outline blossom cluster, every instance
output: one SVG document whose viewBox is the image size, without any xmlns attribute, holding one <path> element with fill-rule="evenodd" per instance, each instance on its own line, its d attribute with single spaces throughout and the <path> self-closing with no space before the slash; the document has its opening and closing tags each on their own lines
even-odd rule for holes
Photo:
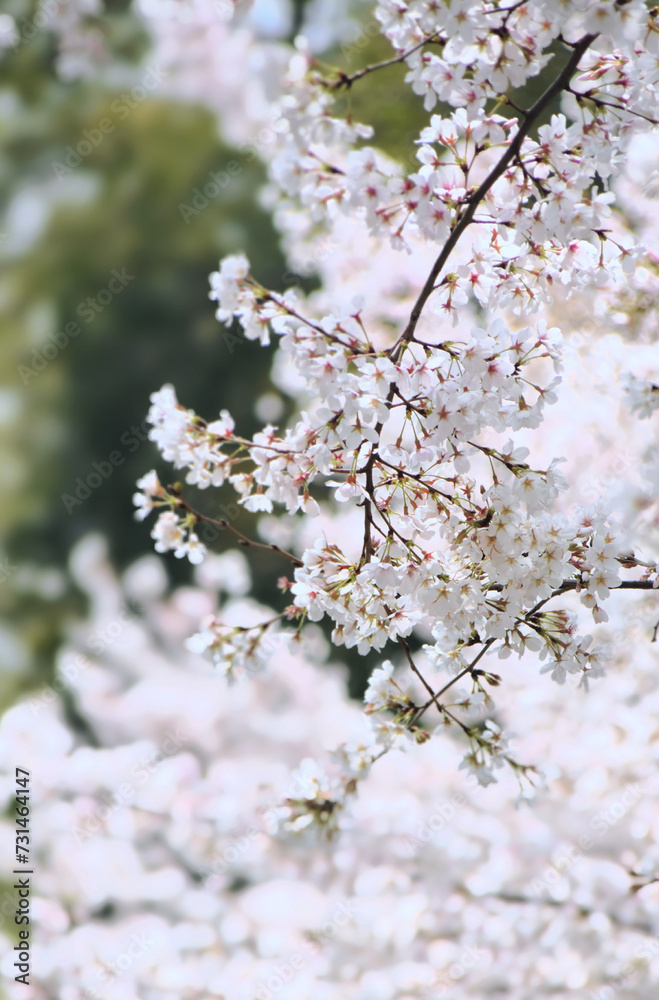
<svg viewBox="0 0 659 1000">
<path fill-rule="evenodd" d="M 480 442 L 485 432 L 501 434 L 539 426 L 545 405 L 554 401 L 562 357 L 558 332 L 540 325 L 512 331 L 497 317 L 487 330 L 475 328 L 461 340 L 405 343 L 401 351 L 375 350 L 357 312 L 305 321 L 299 295 L 264 292 L 250 276 L 245 257 L 227 258 L 210 282 L 222 322 L 237 318 L 246 331 L 274 331 L 314 403 L 281 437 L 271 425 L 249 440 L 237 437 L 229 413 L 209 424 L 179 404 L 171 386 L 153 395 L 151 435 L 168 461 L 187 470 L 186 481 L 203 486 L 229 481 L 248 510 L 270 512 L 278 502 L 291 513 L 319 514 L 321 507 L 310 491 L 322 487 L 339 503 L 365 507 L 365 534 L 361 550 L 352 553 L 321 536 L 296 558 L 287 617 L 316 622 L 328 615 L 333 622 L 332 641 L 366 652 L 409 637 L 417 627 L 432 635 L 431 659 L 437 669 L 448 661 L 469 673 L 468 650 L 477 643 L 504 656 L 537 650 L 554 679 L 563 682 L 567 672 L 598 676 L 600 669 L 591 637 L 580 635 L 573 615 L 540 609 L 561 588 L 576 589 L 598 623 L 607 620 L 601 604 L 619 581 L 616 543 L 601 508 L 583 508 L 570 518 L 551 509 L 566 484 L 555 461 L 542 471 L 527 464 L 528 449 L 516 447 L 512 440 L 497 448 Z M 210 652 L 218 668 L 230 677 L 259 668 L 266 656 L 271 633 L 264 627 L 243 631 L 214 620 L 191 641 L 197 652 Z M 186 529 L 200 517 L 177 492 L 166 492 L 153 472 L 136 498 L 140 517 L 155 504 L 169 505 L 153 529 L 161 552 L 179 523 Z M 168 546 L 183 554 L 178 536 Z M 190 558 L 198 558 L 198 547 L 191 545 Z M 393 722 L 392 742 L 400 724 Z"/>
</svg>

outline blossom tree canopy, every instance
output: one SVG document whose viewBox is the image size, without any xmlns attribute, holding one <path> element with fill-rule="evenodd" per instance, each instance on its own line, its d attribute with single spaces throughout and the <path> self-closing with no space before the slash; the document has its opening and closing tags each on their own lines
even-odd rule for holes
<svg viewBox="0 0 659 1000">
<path fill-rule="evenodd" d="M 654 134 L 659 21 L 643 3 L 389 3 L 377 4 L 374 17 L 395 51 L 391 58 L 350 72 L 319 65 L 304 38 L 297 39 L 270 115 L 277 140 L 265 148 L 272 180 L 269 197 L 289 249 L 325 237 L 334 247 L 329 262 L 320 261 L 321 289 L 306 297 L 294 286 L 282 291 L 263 288 L 242 253 L 225 258 L 210 279 L 217 319 L 228 326 L 237 320 L 247 340 L 279 343 L 274 373 L 302 399 L 302 409 L 283 431 L 271 424 L 246 439 L 226 410 L 209 422 L 180 404 L 171 385 L 152 395 L 151 434 L 164 458 L 200 490 L 230 483 L 248 512 L 304 514 L 315 527 L 261 521 L 262 542 L 245 536 L 228 517 L 215 518 L 191 505 L 180 482 L 165 488 L 154 470 L 141 479 L 135 500 L 140 519 L 156 508 L 155 549 L 201 564 L 207 552 L 197 527 L 207 521 L 236 534 L 239 544 L 271 549 L 289 563 L 293 574 L 278 581 L 292 601 L 282 612 L 255 625 L 210 617 L 187 645 L 209 656 L 230 679 L 259 670 L 276 644 L 297 640 L 307 622 L 332 621 L 334 644 L 402 657 L 409 683 L 388 659 L 373 672 L 365 696 L 372 740 L 347 756 L 343 779 L 327 799 L 341 806 L 376 758 L 410 741 L 424 742 L 448 726 L 460 729 L 468 746 L 462 763 L 486 786 L 504 764 L 533 785 L 535 767 L 514 757 L 495 717 L 492 690 L 503 682 L 492 661 L 532 651 L 559 685 L 574 674 L 584 686 L 603 675 L 607 652 L 558 599 L 573 592 L 597 625 L 608 620 L 603 606 L 613 589 L 653 590 L 658 583 L 655 544 L 621 520 L 604 495 L 576 504 L 557 456 L 536 463 L 531 452 L 549 406 L 556 403 L 566 346 L 556 316 L 576 313 L 596 297 L 602 324 L 613 324 L 631 290 L 655 282 L 656 258 L 640 241 L 635 220 L 614 206 L 617 187 L 630 182 L 625 162 Z M 416 142 L 412 172 L 365 143 L 373 130 L 332 112 L 340 95 L 398 62 L 407 65 L 406 81 L 431 115 Z M 659 403 L 655 385 L 628 377 L 632 406 L 646 417 Z M 531 105 L 518 104 L 518 90 L 541 71 L 550 82 Z M 311 808 L 309 819 L 325 822 L 330 814 Z"/>
</svg>

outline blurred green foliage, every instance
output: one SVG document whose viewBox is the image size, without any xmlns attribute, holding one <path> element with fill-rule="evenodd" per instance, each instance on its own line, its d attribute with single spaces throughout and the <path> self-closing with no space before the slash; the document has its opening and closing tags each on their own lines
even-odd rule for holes
<svg viewBox="0 0 659 1000">
<path fill-rule="evenodd" d="M 268 387 L 271 352 L 232 337 L 214 318 L 214 305 L 208 298 L 208 275 L 223 254 L 244 248 L 263 282 L 279 288 L 286 269 L 270 219 L 259 207 L 255 194 L 263 180 L 263 168 L 218 140 L 217 124 L 210 111 L 158 97 L 157 90 L 124 112 L 126 86 L 111 90 L 94 79 L 65 83 L 54 72 L 52 41 L 44 32 L 0 63 L 0 104 L 3 110 L 0 194 L 3 200 L 1 301 L 4 315 L 0 348 L 3 489 L 0 493 L 0 517 L 10 569 L 0 587 L 0 611 L 27 645 L 34 671 L 10 673 L 17 664 L 7 663 L 5 704 L 22 685 L 47 675 L 63 621 L 79 604 L 70 586 L 54 601 L 17 586 L 22 574 L 10 568 L 29 564 L 64 567 L 71 544 L 91 530 L 103 532 L 119 567 L 152 550 L 148 526 L 133 521 L 131 500 L 137 478 L 159 461 L 155 447 L 145 440 L 143 424 L 152 392 L 166 382 L 174 382 L 181 401 L 211 418 L 226 406 L 248 434 L 257 427 L 253 403 Z M 203 193 L 213 171 L 225 171 L 233 163 L 231 181 L 208 199 Z M 94 462 L 112 473 L 80 503 L 71 502 L 86 493 L 79 484 L 97 471 Z M 125 51 L 140 52 L 137 28 L 131 43 L 126 27 L 119 33 Z M 76 167 L 76 148 L 86 152 L 90 135 L 98 141 Z M 217 496 L 204 495 L 206 511 L 217 505 Z M 173 574 L 185 575 L 187 568 L 172 559 Z M 181 211 L 181 205 L 202 207 L 194 214 Z M 101 121 L 112 122 L 112 132 L 100 130 Z M 81 332 L 65 339 L 61 334 L 76 327 Z"/>
</svg>

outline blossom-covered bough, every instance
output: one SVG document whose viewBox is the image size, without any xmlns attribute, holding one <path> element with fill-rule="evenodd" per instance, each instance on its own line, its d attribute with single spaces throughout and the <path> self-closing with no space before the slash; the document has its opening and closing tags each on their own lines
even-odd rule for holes
<svg viewBox="0 0 659 1000">
<path fill-rule="evenodd" d="M 647 253 L 612 213 L 613 183 L 633 138 L 658 120 L 659 20 L 642 2 L 515 2 L 388 0 L 377 5 L 376 17 L 396 53 L 392 58 L 353 72 L 320 70 L 300 38 L 282 85 L 276 148 L 269 151 L 282 229 L 307 234 L 339 231 L 342 219 L 361 220 L 373 241 L 434 261 L 418 283 L 408 316 L 374 324 L 368 286 L 362 299 L 323 310 L 296 289 L 264 289 L 242 254 L 225 258 L 210 280 L 220 322 L 239 322 L 247 339 L 269 344 L 271 333 L 307 404 L 283 432 L 271 424 L 249 439 L 239 434 L 227 410 L 210 423 L 180 405 L 170 385 L 153 394 L 150 437 L 188 484 L 203 488 L 232 485 L 247 511 L 325 516 L 327 492 L 339 504 L 362 508 L 364 530 L 357 542 L 320 536 L 290 553 L 276 540 L 250 540 L 225 517 L 214 521 L 244 544 L 270 549 L 291 563 L 293 579 L 279 579 L 292 601 L 282 614 L 255 627 L 210 620 L 188 643 L 195 652 L 206 652 L 229 678 L 255 672 L 278 644 L 298 637 L 306 622 L 331 618 L 335 645 L 400 652 L 411 676 L 408 685 L 388 660 L 372 674 L 364 701 L 374 729 L 371 742 L 343 752 L 342 780 L 320 779 L 318 795 L 288 802 L 292 823 L 333 828 L 336 814 L 374 760 L 392 748 L 430 739 L 434 728 L 458 727 L 469 744 L 463 763 L 486 786 L 504 763 L 532 783 L 535 770 L 512 757 L 495 716 L 490 690 L 503 681 L 485 656 L 536 653 L 555 681 L 602 676 L 604 656 L 591 635 L 581 633 L 577 615 L 553 602 L 573 590 L 598 624 L 608 620 L 602 605 L 613 589 L 652 590 L 658 582 L 656 562 L 625 549 L 602 502 L 564 510 L 558 502 L 568 488 L 557 459 L 535 469 L 518 435 L 539 427 L 560 383 L 564 339 L 552 321 L 552 309 L 569 294 L 620 295 Z M 406 63 L 407 81 L 432 115 L 417 141 L 418 168 L 408 174 L 378 150 L 362 145 L 372 130 L 331 113 L 337 96 L 394 63 Z M 153 471 L 139 481 L 138 517 L 157 509 L 156 550 L 201 563 L 206 551 L 197 531 L 200 522 L 214 520 L 191 505 L 180 483 L 165 487 Z M 632 401 L 644 416 L 659 404 L 656 385 L 631 380 Z M 515 94 L 540 71 L 550 82 L 530 107 L 521 107 Z"/>
</svg>

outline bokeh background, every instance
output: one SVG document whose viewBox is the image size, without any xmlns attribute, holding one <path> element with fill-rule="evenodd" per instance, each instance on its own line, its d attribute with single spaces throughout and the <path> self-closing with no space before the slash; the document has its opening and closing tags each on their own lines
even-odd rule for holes
<svg viewBox="0 0 659 1000">
<path fill-rule="evenodd" d="M 2 152 L 0 157 L 2 312 L 0 420 L 2 424 L 0 514 L 4 576 L 0 587 L 2 708 L 47 675 L 66 620 L 81 611 L 81 597 L 66 572 L 67 555 L 75 541 L 91 531 L 103 531 L 117 566 L 124 566 L 153 546 L 147 529 L 133 521 L 131 501 L 135 480 L 154 464 L 156 453 L 145 435 L 150 392 L 174 380 L 183 400 L 203 413 L 227 406 L 247 429 L 256 427 L 255 403 L 267 390 L 270 355 L 223 333 L 208 299 L 208 275 L 224 253 L 245 248 L 266 281 L 277 287 L 286 268 L 271 221 L 254 196 L 265 178 L 257 158 L 238 154 L 221 139 L 216 118 L 207 108 L 160 95 L 156 84 L 143 98 L 139 86 L 150 39 L 129 3 L 110 1 L 93 25 L 103 38 L 104 58 L 100 66 L 70 80 L 62 73 L 56 35 L 46 26 L 0 62 Z M 197 214 L 185 218 L 178 205 L 193 203 L 195 190 L 232 160 L 240 160 L 241 173 Z M 29 24 L 39 5 L 10 2 L 4 9 L 19 23 Z M 111 474 L 96 487 L 95 462 L 105 472 L 112 452 Z M 105 292 L 116 271 L 125 276 L 117 294 Z M 90 136 L 99 143 L 82 159 L 74 148 L 86 150 Z M 102 120 L 112 122 L 112 132 L 98 132 Z M 183 577 L 187 569 L 174 563 L 171 570 Z M 73 322 L 81 332 L 66 339 Z M 268 27 L 267 9 L 260 19 Z"/>
</svg>

